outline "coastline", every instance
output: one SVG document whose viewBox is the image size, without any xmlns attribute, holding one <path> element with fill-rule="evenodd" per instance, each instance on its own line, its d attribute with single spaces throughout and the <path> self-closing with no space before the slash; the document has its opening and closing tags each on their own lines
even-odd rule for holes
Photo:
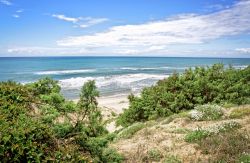
<svg viewBox="0 0 250 163">
<path fill-rule="evenodd" d="M 114 114 L 119 114 L 123 112 L 123 109 L 128 108 L 129 104 L 129 101 L 127 97 L 128 95 L 123 94 L 121 95 L 106 96 L 102 96 L 97 98 L 98 102 L 98 106 L 103 109 L 102 110 L 102 111 L 111 113 L 112 112 L 116 113 Z M 79 99 L 75 99 L 72 101 L 77 102 L 78 102 Z"/>
</svg>

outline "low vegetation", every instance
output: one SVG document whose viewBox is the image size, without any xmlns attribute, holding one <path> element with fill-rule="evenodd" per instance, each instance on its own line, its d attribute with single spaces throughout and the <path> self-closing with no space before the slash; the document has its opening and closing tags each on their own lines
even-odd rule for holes
<svg viewBox="0 0 250 163">
<path fill-rule="evenodd" d="M 118 117 L 117 125 L 128 126 L 136 122 L 141 122 L 161 117 L 165 117 L 184 110 L 191 110 L 200 105 L 209 104 L 231 104 L 233 105 L 250 104 L 250 66 L 244 69 L 238 70 L 231 67 L 225 69 L 222 64 L 216 64 L 209 68 L 197 67 L 194 70 L 190 69 L 186 70 L 182 75 L 175 73 L 166 79 L 160 81 L 154 86 L 144 89 L 139 97 L 132 95 L 129 96 L 129 101 L 130 103 L 129 108 L 124 111 L 125 112 Z M 204 116 L 201 118 L 205 120 L 210 119 L 215 119 L 220 118 L 221 114 L 220 112 L 215 112 L 218 113 L 207 117 Z M 201 109 L 202 112 L 207 112 L 206 108 Z"/>
<path fill-rule="evenodd" d="M 65 99 L 60 93 L 60 87 L 57 82 L 49 78 L 42 79 L 34 83 L 24 85 L 10 81 L 0 83 L 0 162 L 108 162 L 121 162 L 125 161 L 138 162 L 164 162 L 173 163 L 198 161 L 217 162 L 249 162 L 250 156 L 249 114 L 250 115 L 249 105 L 241 105 L 250 103 L 250 67 L 240 70 L 231 68 L 225 69 L 220 63 L 208 68 L 189 69 L 181 75 L 175 73 L 167 79 L 161 80 L 154 86 L 144 89 L 138 98 L 132 94 L 128 97 L 130 103 L 129 108 L 119 115 L 112 113 L 111 119 L 104 121 L 97 100 L 99 93 L 94 81 L 89 81 L 85 83 L 80 92 L 80 100 L 76 103 Z M 105 127 L 106 123 L 117 118 L 117 124 L 124 127 L 110 134 Z"/>
<path fill-rule="evenodd" d="M 210 105 L 212 104 L 207 104 L 203 105 L 200 105 L 196 106 L 194 110 L 190 111 L 190 118 L 193 120 L 199 121 L 212 120 L 217 120 L 221 118 L 223 114 L 223 112 L 222 107 L 219 106 L 214 104 Z"/>
<path fill-rule="evenodd" d="M 137 132 L 146 126 L 144 123 L 136 123 L 132 125 L 122 130 L 122 131 L 117 134 L 117 138 L 119 139 L 121 138 L 126 138 L 124 139 L 129 138 L 132 136 Z"/>
<path fill-rule="evenodd" d="M 230 118 L 240 118 L 244 116 L 250 115 L 250 106 L 242 106 L 242 107 L 232 110 L 231 115 L 230 113 Z"/>
<path fill-rule="evenodd" d="M 1 162 L 121 162 L 123 158 L 113 149 L 108 149 L 108 144 L 115 138 L 107 132 L 102 120 L 102 116 L 97 103 L 96 98 L 99 94 L 94 81 L 90 81 L 84 84 L 81 91 L 79 102 L 76 104 L 71 101 L 67 101 L 60 93 L 60 88 L 57 82 L 49 78 L 45 78 L 34 83 L 26 85 L 22 85 L 18 83 L 9 81 L 0 83 L 0 158 Z"/>
<path fill-rule="evenodd" d="M 211 162 L 237 162 L 246 163 L 250 161 L 250 154 L 249 156 L 250 150 L 250 137 L 249 133 L 245 132 L 231 131 L 232 132 L 228 132 L 220 133 L 217 135 L 210 136 L 199 142 L 199 146 L 198 148 L 202 150 L 203 153 L 213 155 L 210 159 Z"/>
<path fill-rule="evenodd" d="M 185 140 L 188 142 L 198 142 L 207 137 L 221 133 L 230 131 L 234 129 L 237 129 L 241 127 L 240 124 L 234 121 L 229 121 L 231 122 L 228 122 L 213 126 L 209 128 L 205 129 L 199 128 L 195 130 L 190 132 L 185 136 Z"/>
</svg>

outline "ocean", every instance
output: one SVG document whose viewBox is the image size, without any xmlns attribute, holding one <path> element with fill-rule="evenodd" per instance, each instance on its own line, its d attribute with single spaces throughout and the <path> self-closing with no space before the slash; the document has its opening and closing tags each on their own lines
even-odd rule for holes
<svg viewBox="0 0 250 163">
<path fill-rule="evenodd" d="M 0 81 L 14 80 L 23 83 L 33 82 L 43 77 L 48 76 L 59 81 L 63 93 L 67 99 L 74 99 L 78 98 L 81 86 L 88 80 L 95 80 L 98 88 L 102 96 L 109 96 L 126 95 L 130 93 L 138 93 L 145 87 L 153 85 L 159 80 L 167 77 L 174 72 L 182 73 L 189 67 L 193 68 L 196 66 L 210 66 L 216 63 L 224 63 L 227 67 L 230 63 L 234 67 L 239 69 L 247 67 L 250 63 L 250 59 L 228 58 L 185 58 L 163 57 L 14 57 L 4 57 L 0 59 Z"/>
</svg>

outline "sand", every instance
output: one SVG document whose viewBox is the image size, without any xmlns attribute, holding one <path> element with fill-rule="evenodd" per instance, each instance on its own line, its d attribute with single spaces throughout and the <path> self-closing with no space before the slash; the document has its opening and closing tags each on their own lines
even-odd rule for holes
<svg viewBox="0 0 250 163">
<path fill-rule="evenodd" d="M 109 108 L 109 109 L 117 114 L 118 114 L 122 113 L 124 108 L 128 108 L 129 102 L 126 95 L 121 95 L 117 96 L 111 96 L 99 97 L 98 99 L 98 103 L 99 107 L 104 108 Z"/>
<path fill-rule="evenodd" d="M 117 95 L 115 96 L 102 96 L 98 98 L 97 97 L 98 102 L 98 106 L 101 108 L 103 108 L 110 111 L 111 113 L 112 111 L 115 112 L 117 114 L 118 114 L 122 113 L 124 108 L 128 108 L 129 104 L 129 102 L 127 98 L 127 95 Z M 74 99 L 76 100 L 72 100 L 75 102 L 76 102 L 80 99 Z"/>
<path fill-rule="evenodd" d="M 106 120 L 114 119 L 109 122 L 111 123 L 106 124 L 106 127 L 109 132 L 113 132 L 121 128 L 121 126 L 116 126 L 115 123 L 114 118 L 116 118 L 119 113 L 120 115 L 123 111 L 123 109 L 128 108 L 129 104 L 129 102 L 127 96 L 128 95 L 118 95 L 114 96 L 103 96 L 98 98 L 98 105 L 101 110 L 103 117 L 104 122 Z M 79 99 L 75 99 L 74 102 L 77 102 L 78 100 Z"/>
</svg>

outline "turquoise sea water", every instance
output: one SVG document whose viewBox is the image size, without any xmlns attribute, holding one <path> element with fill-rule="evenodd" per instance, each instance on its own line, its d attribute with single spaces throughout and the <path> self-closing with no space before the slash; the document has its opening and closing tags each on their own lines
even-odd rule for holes
<svg viewBox="0 0 250 163">
<path fill-rule="evenodd" d="M 59 81 L 62 88 L 62 92 L 67 98 L 72 99 L 77 98 L 81 87 L 87 80 L 96 80 L 96 83 L 102 95 L 112 95 L 127 94 L 131 92 L 137 93 L 144 87 L 152 85 L 157 81 L 166 77 L 175 71 L 182 72 L 189 67 L 202 66 L 210 66 L 215 63 L 222 63 L 226 65 L 230 64 L 237 68 L 244 68 L 250 65 L 250 59 L 206 58 L 181 58 L 159 57 L 38 57 L 30 58 L 24 57 L 22 58 L 0 58 L 0 81 L 13 80 L 23 83 L 33 82 L 45 76 L 49 76 Z"/>
</svg>

